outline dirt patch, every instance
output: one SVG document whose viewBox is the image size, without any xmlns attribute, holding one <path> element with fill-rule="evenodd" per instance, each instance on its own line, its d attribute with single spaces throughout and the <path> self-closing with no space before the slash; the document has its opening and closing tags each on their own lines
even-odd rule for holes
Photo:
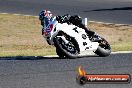
<svg viewBox="0 0 132 88">
<path fill-rule="evenodd" d="M 111 44 L 120 43 L 129 42 L 127 43 L 132 42 L 132 25 L 125 25 L 111 24 L 100 23 L 90 22 L 89 25 L 90 28 L 98 33 L 107 39 Z"/>
</svg>

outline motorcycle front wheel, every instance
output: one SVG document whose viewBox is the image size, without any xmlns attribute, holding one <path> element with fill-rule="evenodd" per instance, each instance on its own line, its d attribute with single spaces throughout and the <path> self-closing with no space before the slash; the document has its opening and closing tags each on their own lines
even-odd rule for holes
<svg viewBox="0 0 132 88">
<path fill-rule="evenodd" d="M 60 57 L 65 56 L 65 57 L 73 59 L 78 57 L 79 52 L 77 48 L 77 45 L 74 39 L 72 38 L 66 38 L 66 36 L 64 37 L 67 39 L 68 43 L 65 43 L 61 37 L 57 37 L 54 39 L 55 47 L 56 45 L 56 50 L 60 51 L 58 52 L 57 52 Z"/>
<path fill-rule="evenodd" d="M 66 58 L 66 56 L 63 52 L 62 53 L 60 49 L 56 48 L 56 54 L 61 58 Z"/>
</svg>

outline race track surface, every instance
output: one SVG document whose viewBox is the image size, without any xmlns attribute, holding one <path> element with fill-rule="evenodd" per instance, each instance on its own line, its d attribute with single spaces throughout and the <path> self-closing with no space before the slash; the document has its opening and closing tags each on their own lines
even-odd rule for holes
<svg viewBox="0 0 132 88">
<path fill-rule="evenodd" d="M 128 74 L 132 75 L 132 53 L 127 53 L 129 54 L 117 54 L 111 55 L 108 57 L 101 57 L 93 56 L 81 58 L 73 59 L 63 59 L 56 57 L 12 57 L 0 58 L 0 88 L 132 88 L 132 83 L 128 84 L 87 84 L 83 86 L 81 86 L 78 84 L 76 83 L 77 67 L 81 65 L 86 70 L 88 74 Z"/>
<path fill-rule="evenodd" d="M 52 11 L 54 14 L 55 15 L 60 15 L 69 14 L 73 15 L 77 14 L 83 17 L 88 17 L 89 20 L 99 21 L 106 22 L 115 23 L 128 24 L 132 24 L 132 0 L 0 0 L 0 12 L 13 13 L 23 14 L 38 15 L 39 12 L 44 9 L 48 9 Z"/>
</svg>

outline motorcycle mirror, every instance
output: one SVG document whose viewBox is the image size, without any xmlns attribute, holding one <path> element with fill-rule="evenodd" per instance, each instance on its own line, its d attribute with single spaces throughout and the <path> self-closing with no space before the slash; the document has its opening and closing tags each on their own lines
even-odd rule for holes
<svg viewBox="0 0 132 88">
<path fill-rule="evenodd" d="M 88 24 L 87 18 L 85 18 L 82 20 L 82 24 L 84 24 L 87 28 L 87 22 Z"/>
</svg>

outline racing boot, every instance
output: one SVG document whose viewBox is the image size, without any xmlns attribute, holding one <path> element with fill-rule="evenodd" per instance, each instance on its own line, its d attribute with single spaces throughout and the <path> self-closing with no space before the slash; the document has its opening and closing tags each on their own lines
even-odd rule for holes
<svg viewBox="0 0 132 88">
<path fill-rule="evenodd" d="M 101 41 L 102 38 L 96 33 L 95 32 L 90 30 L 85 27 L 86 28 L 83 28 L 89 37 L 89 39 L 93 42 L 97 42 Z"/>
<path fill-rule="evenodd" d="M 98 42 L 102 40 L 102 38 L 97 34 L 95 32 L 93 36 L 91 36 L 90 40 L 93 42 Z"/>
<path fill-rule="evenodd" d="M 85 31 L 89 37 L 89 38 L 92 42 L 96 42 L 101 41 L 102 38 L 96 33 L 93 31 L 92 31 L 85 26 L 86 25 L 80 24 L 79 23 L 79 27 L 85 30 Z"/>
</svg>

